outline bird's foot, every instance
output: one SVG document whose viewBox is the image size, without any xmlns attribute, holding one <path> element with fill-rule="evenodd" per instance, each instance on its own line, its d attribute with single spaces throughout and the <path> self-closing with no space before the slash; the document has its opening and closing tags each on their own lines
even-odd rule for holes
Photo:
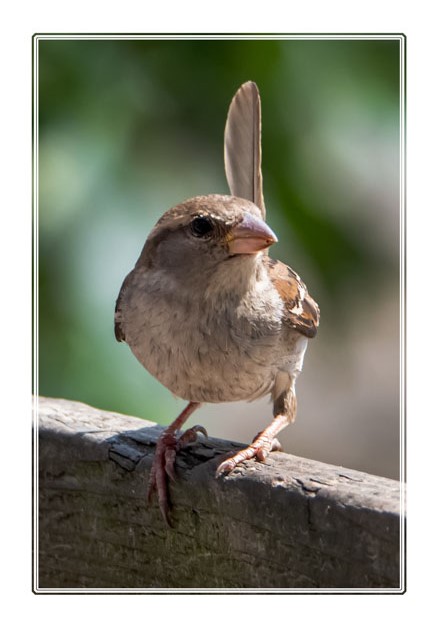
<svg viewBox="0 0 440 628">
<path fill-rule="evenodd" d="M 240 451 L 220 464 L 217 469 L 216 473 L 216 477 L 229 474 L 237 465 L 246 460 L 250 460 L 254 458 L 261 462 L 265 460 L 269 452 L 277 450 L 282 450 L 281 444 L 277 438 L 270 438 L 264 431 L 259 433 L 248 447 Z"/>
<path fill-rule="evenodd" d="M 160 511 L 166 523 L 171 527 L 170 514 L 170 504 L 168 488 L 168 480 L 176 481 L 175 468 L 175 461 L 178 451 L 190 443 L 196 441 L 198 431 L 208 437 L 206 430 L 200 424 L 186 430 L 177 438 L 175 430 L 167 428 L 160 437 L 157 443 L 153 463 L 151 469 L 147 492 L 147 500 L 150 502 L 154 493 L 157 492 Z"/>
</svg>

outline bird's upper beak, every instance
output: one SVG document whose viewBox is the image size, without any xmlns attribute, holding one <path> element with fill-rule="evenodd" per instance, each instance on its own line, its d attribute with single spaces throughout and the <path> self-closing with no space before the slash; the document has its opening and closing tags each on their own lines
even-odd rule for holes
<svg viewBox="0 0 440 628">
<path fill-rule="evenodd" d="M 246 213 L 243 220 L 231 229 L 227 237 L 229 250 L 232 255 L 239 254 L 254 254 L 268 247 L 278 241 L 276 235 L 264 221 L 249 213 Z"/>
</svg>

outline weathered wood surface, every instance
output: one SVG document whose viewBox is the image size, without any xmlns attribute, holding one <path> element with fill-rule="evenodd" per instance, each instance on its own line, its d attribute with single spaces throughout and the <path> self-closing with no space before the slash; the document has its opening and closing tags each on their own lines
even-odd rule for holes
<svg viewBox="0 0 440 628">
<path fill-rule="evenodd" d="M 171 486 L 174 528 L 164 526 L 156 502 L 147 507 L 145 495 L 154 446 L 161 428 L 142 420 L 92 408 L 84 404 L 65 400 L 39 398 L 39 472 L 38 578 L 36 589 L 68 588 L 217 589 L 378 588 L 400 588 L 399 539 L 399 482 L 276 452 L 270 455 L 265 463 L 248 462 L 225 478 L 215 479 L 215 469 L 221 459 L 239 444 L 204 437 L 180 453 L 177 462 L 177 482 Z"/>
</svg>

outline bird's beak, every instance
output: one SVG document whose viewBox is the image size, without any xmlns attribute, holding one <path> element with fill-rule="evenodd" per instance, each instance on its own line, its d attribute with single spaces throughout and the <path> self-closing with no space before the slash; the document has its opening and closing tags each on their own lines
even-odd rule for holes
<svg viewBox="0 0 440 628">
<path fill-rule="evenodd" d="M 279 240 L 267 224 L 262 220 L 247 212 L 242 221 L 232 228 L 227 237 L 229 250 L 232 255 L 241 254 L 254 254 L 268 247 Z"/>
</svg>

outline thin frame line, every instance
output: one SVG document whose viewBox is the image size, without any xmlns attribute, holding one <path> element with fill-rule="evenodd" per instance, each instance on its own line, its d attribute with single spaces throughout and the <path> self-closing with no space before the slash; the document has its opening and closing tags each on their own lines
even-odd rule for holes
<svg viewBox="0 0 440 628">
<path fill-rule="evenodd" d="M 35 33 L 32 37 L 32 99 L 33 113 L 32 146 L 33 232 L 33 389 L 34 394 L 33 417 L 33 468 L 34 474 L 32 502 L 33 506 L 33 531 L 34 551 L 33 592 L 44 594 L 170 594 L 211 594 L 302 594 L 393 594 L 406 592 L 406 522 L 405 518 L 406 444 L 406 37 L 404 33 L 384 34 L 283 34 L 259 33 L 207 34 L 111 34 Z M 38 587 L 38 484 L 38 393 L 39 389 L 38 370 L 38 308 L 39 304 L 38 281 L 38 217 L 39 213 L 38 154 L 39 133 L 38 128 L 39 109 L 38 72 L 38 44 L 40 40 L 88 40 L 169 40 L 304 40 L 317 41 L 321 40 L 366 41 L 373 40 L 400 41 L 400 57 L 399 61 L 400 85 L 400 238 L 400 424 L 400 587 L 396 588 L 318 589 L 183 589 L 161 588 L 157 589 L 101 588 L 82 589 L 42 588 Z"/>
</svg>

